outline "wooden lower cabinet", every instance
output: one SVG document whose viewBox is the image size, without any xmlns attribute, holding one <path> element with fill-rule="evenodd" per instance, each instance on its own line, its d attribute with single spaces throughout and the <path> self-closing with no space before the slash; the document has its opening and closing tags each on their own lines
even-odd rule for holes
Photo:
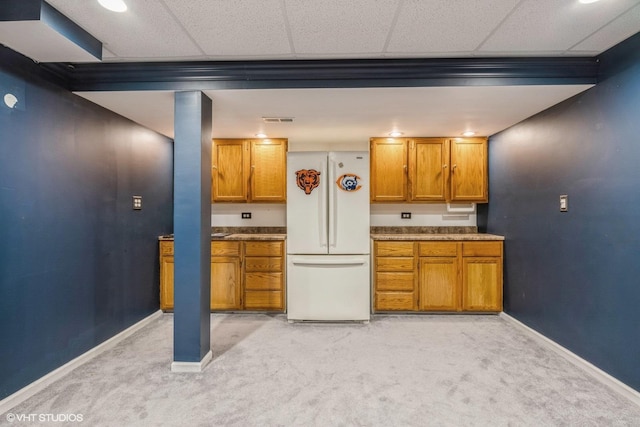
<svg viewBox="0 0 640 427">
<path fill-rule="evenodd" d="M 502 253 L 503 243 L 499 241 L 475 241 L 471 242 L 459 241 L 374 241 L 374 311 L 411 311 L 454 312 L 460 311 L 481 312 L 502 312 Z"/>
<path fill-rule="evenodd" d="M 253 241 L 244 243 L 244 310 L 265 310 L 282 311 L 284 307 L 284 241 Z"/>
<path fill-rule="evenodd" d="M 212 311 L 227 310 L 251 310 L 284 311 L 284 241 L 211 241 L 211 287 L 210 306 Z M 160 241 L 160 305 L 162 310 L 174 310 L 174 290 L 173 241 Z"/>
<path fill-rule="evenodd" d="M 374 241 L 374 267 L 375 271 L 374 278 L 375 285 L 374 294 L 374 310 L 385 311 L 415 311 L 417 301 L 415 265 L 415 245 L 411 242 L 396 242 Z"/>
<path fill-rule="evenodd" d="M 469 311 L 502 311 L 503 305 L 503 246 L 501 242 L 470 242 L 461 244 L 463 248 L 462 265 L 462 309 Z"/>
</svg>

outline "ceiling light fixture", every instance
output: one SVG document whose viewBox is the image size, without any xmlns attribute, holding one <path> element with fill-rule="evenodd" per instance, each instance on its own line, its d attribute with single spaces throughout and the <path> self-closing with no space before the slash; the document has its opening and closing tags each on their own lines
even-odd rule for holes
<svg viewBox="0 0 640 427">
<path fill-rule="evenodd" d="M 580 3 L 585 4 L 595 3 L 596 2 L 600 0 L 579 0 Z"/>
<path fill-rule="evenodd" d="M 391 137 L 399 137 L 403 135 L 405 133 L 397 131 L 393 131 L 389 133 L 390 138 Z"/>
<path fill-rule="evenodd" d="M 473 131 L 466 131 L 462 133 L 462 136 L 469 137 L 473 136 L 477 133 Z"/>
<path fill-rule="evenodd" d="M 100 5 L 109 10 L 115 12 L 124 12 L 127 10 L 127 6 L 124 0 L 99 0 L 97 1 L 101 4 Z"/>
<path fill-rule="evenodd" d="M 18 101 L 17 97 L 13 94 L 12 93 L 8 93 L 4 95 L 4 102 L 6 106 L 12 109 L 15 107 L 18 102 Z"/>
<path fill-rule="evenodd" d="M 256 137 L 261 138 L 266 138 L 267 136 L 266 134 L 262 133 L 259 133 L 255 134 Z"/>
</svg>

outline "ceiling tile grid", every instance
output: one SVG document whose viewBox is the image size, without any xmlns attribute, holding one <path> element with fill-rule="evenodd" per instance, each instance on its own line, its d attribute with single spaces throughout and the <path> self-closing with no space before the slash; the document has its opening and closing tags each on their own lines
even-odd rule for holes
<svg viewBox="0 0 640 427">
<path fill-rule="evenodd" d="M 303 55 L 314 54 L 326 55 L 328 54 L 367 53 L 379 56 L 383 50 L 394 16 L 399 4 L 399 0 L 316 0 L 285 0 L 286 10 L 296 53 Z"/>
<path fill-rule="evenodd" d="M 386 53 L 412 53 L 420 55 L 430 54 L 434 52 L 457 52 L 468 53 L 474 51 L 492 32 L 500 23 L 516 6 L 520 0 L 405 0 Z"/>
<path fill-rule="evenodd" d="M 129 0 L 127 13 L 114 13 L 103 8 L 95 1 L 48 0 L 52 5 L 95 37 L 102 41 L 104 46 L 119 59 L 137 59 L 141 60 L 178 58 L 202 56 L 202 52 L 193 42 L 188 35 L 163 5 L 161 1 L 155 0 Z"/>
<path fill-rule="evenodd" d="M 640 1 L 638 5 L 621 15 L 604 27 L 599 30 L 583 41 L 572 48 L 572 51 L 581 53 L 588 52 L 600 53 L 614 46 L 619 41 L 624 40 L 640 31 Z"/>
<path fill-rule="evenodd" d="M 480 50 L 499 53 L 526 52 L 534 54 L 538 52 L 555 52 L 560 55 L 574 46 L 638 3 L 638 0 L 606 0 L 589 4 L 583 4 L 575 0 L 527 0 L 520 3 L 516 10 L 509 16 L 483 45 Z"/>
<path fill-rule="evenodd" d="M 291 56 L 292 52 L 288 35 L 282 0 L 194 0 L 186 2 L 182 0 L 163 0 L 167 6 L 204 52 L 210 58 L 242 56 L 253 57 Z"/>
</svg>

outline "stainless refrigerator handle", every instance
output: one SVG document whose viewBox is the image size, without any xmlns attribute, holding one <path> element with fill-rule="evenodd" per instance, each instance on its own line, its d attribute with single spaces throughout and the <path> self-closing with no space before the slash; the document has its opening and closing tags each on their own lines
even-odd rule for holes
<svg viewBox="0 0 640 427">
<path fill-rule="evenodd" d="M 354 260 L 346 261 L 342 262 L 333 260 L 322 260 L 318 261 L 292 261 L 292 265 L 305 266 L 323 265 L 326 266 L 350 266 L 363 265 L 368 262 L 365 260 Z"/>
</svg>

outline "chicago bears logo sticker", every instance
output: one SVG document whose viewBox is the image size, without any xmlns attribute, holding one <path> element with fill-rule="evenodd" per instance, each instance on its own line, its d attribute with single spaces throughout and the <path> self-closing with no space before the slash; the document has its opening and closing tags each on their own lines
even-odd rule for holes
<svg viewBox="0 0 640 427">
<path fill-rule="evenodd" d="M 316 170 L 312 169 L 302 169 L 295 172 L 296 178 L 297 186 L 304 191 L 306 195 L 310 195 L 313 189 L 317 188 L 320 182 L 320 172 Z"/>
<path fill-rule="evenodd" d="M 363 187 L 360 183 L 361 177 L 354 174 L 343 174 L 337 179 L 336 183 L 339 188 L 345 191 L 351 192 L 360 190 Z"/>
</svg>

